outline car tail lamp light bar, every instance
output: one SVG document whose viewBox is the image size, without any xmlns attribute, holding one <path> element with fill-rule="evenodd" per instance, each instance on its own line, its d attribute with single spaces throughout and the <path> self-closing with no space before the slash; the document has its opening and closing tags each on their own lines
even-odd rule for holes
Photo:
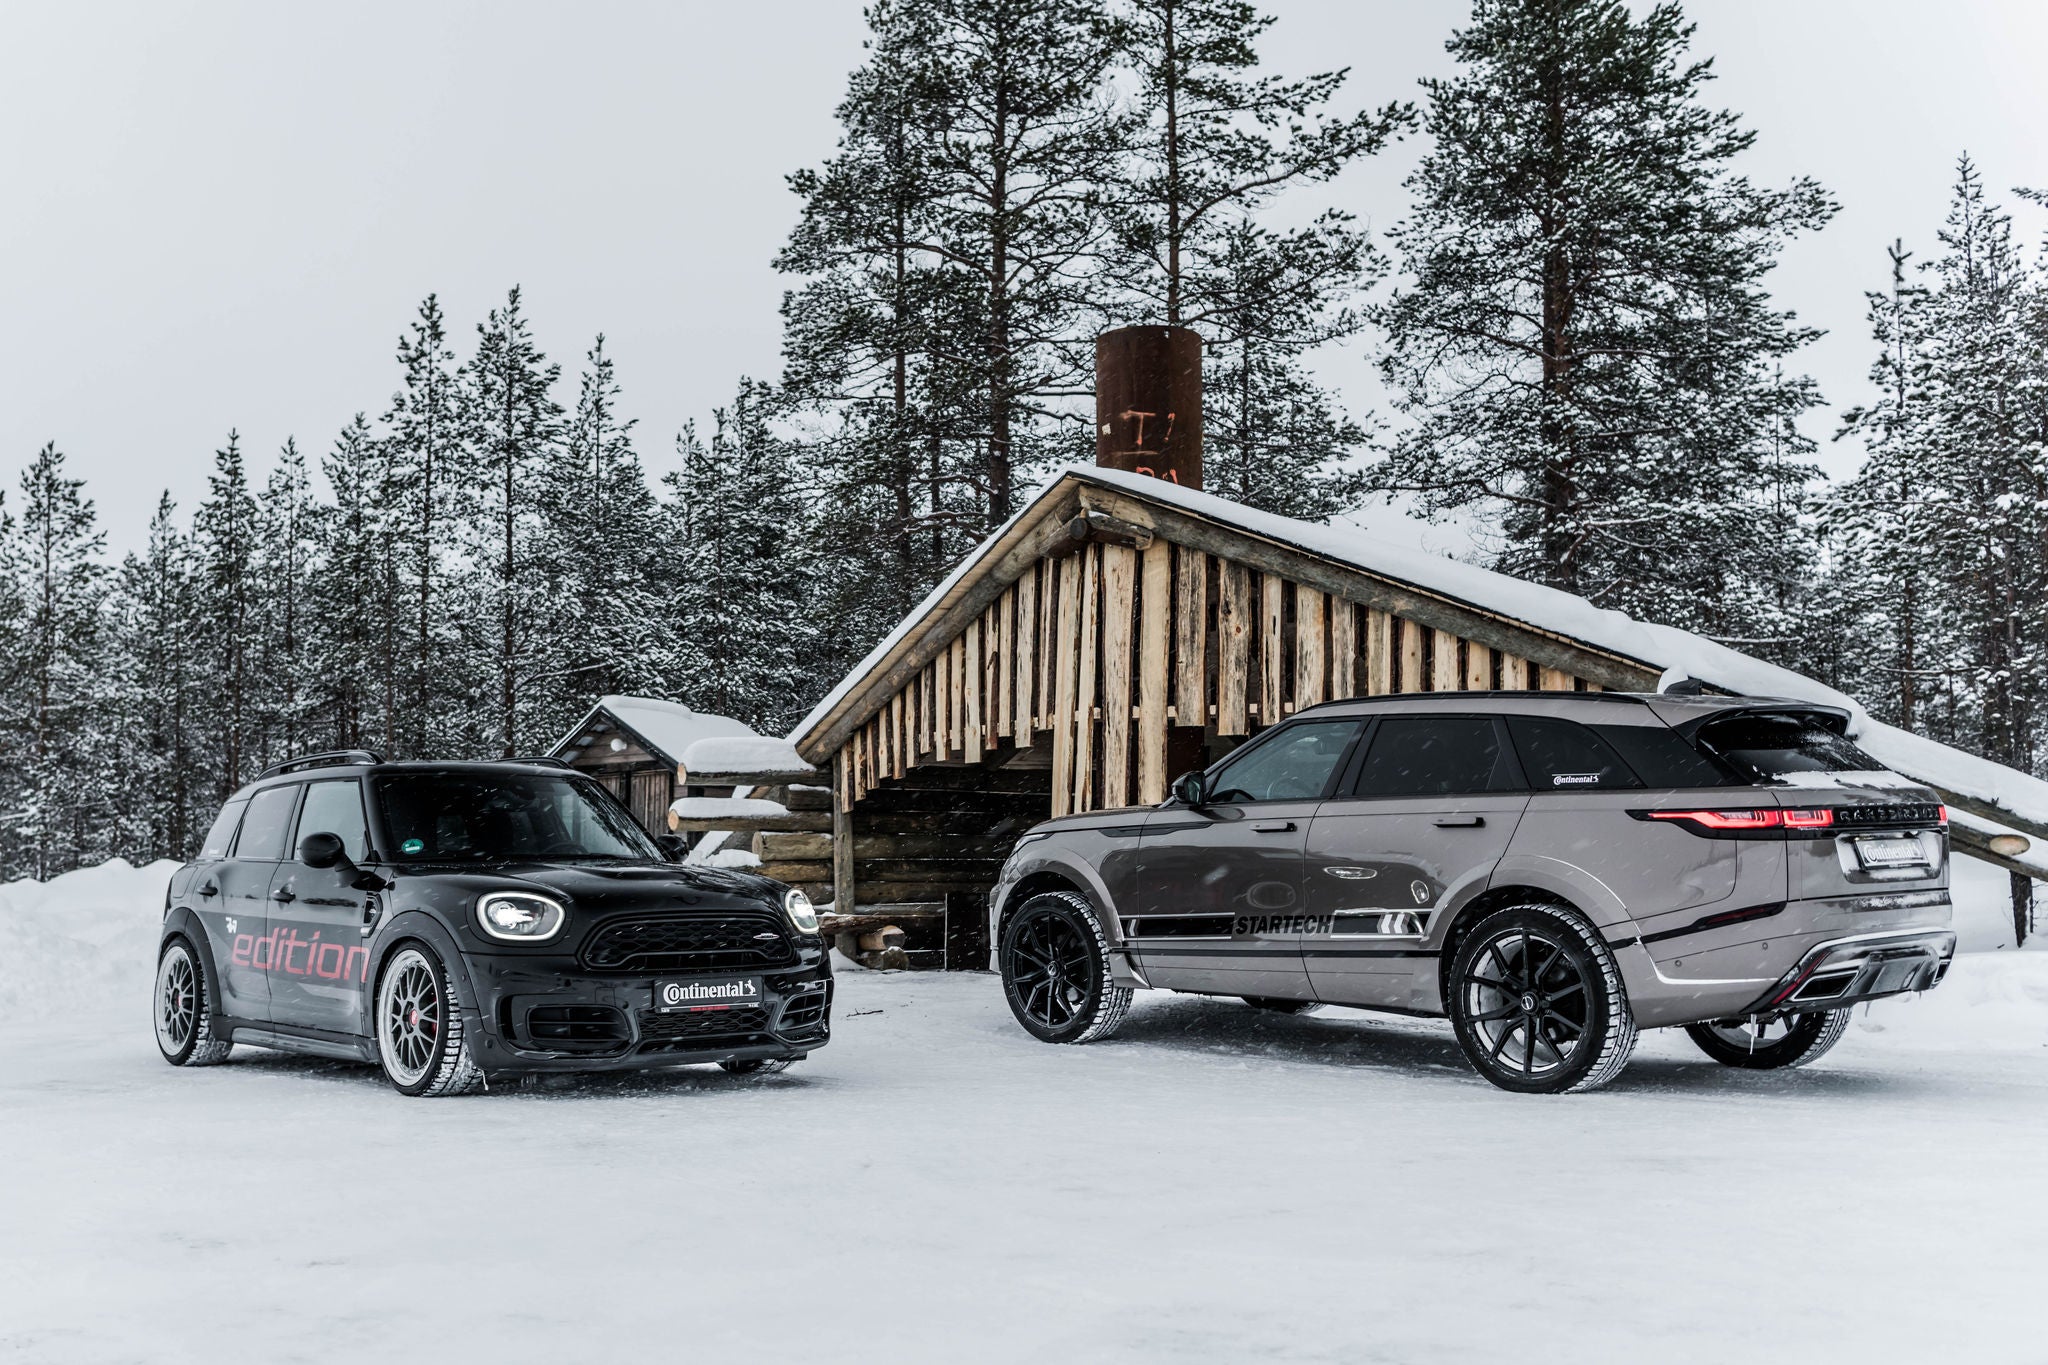
<svg viewBox="0 0 2048 1365">
<path fill-rule="evenodd" d="M 1634 810 L 1628 813 L 1640 820 L 1671 822 L 1705 837 L 1722 838 L 1760 837 L 1769 838 L 1824 837 L 1839 827 L 1869 828 L 1874 825 L 1947 825 L 1946 806 L 1887 809 L 1881 817 L 1873 810 L 1850 807 L 1780 807 Z"/>
</svg>

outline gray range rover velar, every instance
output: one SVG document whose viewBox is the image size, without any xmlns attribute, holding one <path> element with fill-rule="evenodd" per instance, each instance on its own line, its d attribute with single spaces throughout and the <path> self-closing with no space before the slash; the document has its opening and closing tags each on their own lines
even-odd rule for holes
<svg viewBox="0 0 2048 1365">
<path fill-rule="evenodd" d="M 1449 1018 L 1472 1065 L 1496 1086 L 1529 1093 L 1592 1089 L 1620 1072 L 1641 1028 L 1682 1026 L 1709 1057 L 1734 1067 L 1789 1067 L 1816 1059 L 1842 1036 L 1852 1003 L 1935 986 L 1952 958 L 1946 813 L 1936 794 L 1883 768 L 1845 737 L 1846 712 L 1791 700 L 1684 695 L 1469 693 L 1359 699 L 1307 709 L 1176 784 L 1167 804 L 1056 819 L 1026 833 L 1007 862 L 992 900 L 992 929 L 1008 1001 L 1023 1027 L 1047 1042 L 1088 1042 L 1115 1029 L 1139 986 L 1232 997 L 1290 1013 L 1325 1003 Z"/>
</svg>

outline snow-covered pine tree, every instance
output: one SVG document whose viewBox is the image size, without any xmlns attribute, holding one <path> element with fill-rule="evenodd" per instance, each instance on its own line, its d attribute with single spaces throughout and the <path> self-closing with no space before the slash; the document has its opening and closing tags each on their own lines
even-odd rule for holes
<svg viewBox="0 0 2048 1365">
<path fill-rule="evenodd" d="M 216 451 L 208 494 L 196 511 L 194 524 L 199 574 L 199 637 L 213 671 L 214 685 L 208 692 L 206 714 L 197 719 L 211 766 L 211 799 L 217 804 L 253 775 L 253 733 L 259 713 L 253 628 L 260 610 L 258 582 L 254 574 L 260 534 L 257 505 L 251 491 L 237 432 L 231 429 L 226 446 Z"/>
<path fill-rule="evenodd" d="M 675 634 L 669 692 L 696 708 L 740 718 L 766 733 L 782 733 L 809 708 L 818 689 L 812 644 L 818 627 L 807 600 L 814 580 L 804 522 L 804 497 L 795 449 L 771 430 L 772 393 L 766 385 L 743 379 L 730 407 L 718 411 L 708 443 L 689 427 L 676 442 L 681 468 L 663 479 L 670 492 L 659 577 L 673 593 L 667 613 Z"/>
<path fill-rule="evenodd" d="M 386 741 L 400 755 L 446 754 L 469 703 L 455 663 L 458 607 L 447 551 L 464 516 L 474 479 L 464 425 L 463 380 L 449 345 L 437 296 L 429 294 L 398 344 L 397 355 L 404 377 L 384 416 L 393 531 L 392 548 L 399 557 L 407 593 L 404 647 L 392 660 L 397 670 L 382 690 L 400 700 L 390 711 L 399 726 Z"/>
<path fill-rule="evenodd" d="M 476 482 L 462 538 L 473 569 L 470 613 L 464 630 L 475 676 L 489 681 L 470 720 L 481 724 L 466 737 L 468 752 L 515 755 L 542 735 L 548 717 L 535 713 L 545 694 L 534 690 L 542 675 L 559 667 L 543 634 L 551 585 L 542 532 L 542 501 L 561 450 L 562 410 L 551 394 L 560 368 L 546 359 L 533 342 L 517 285 L 512 287 L 502 308 L 493 309 L 479 328 L 478 351 L 468 366 L 466 402 Z"/>
<path fill-rule="evenodd" d="M 309 676 L 309 583 L 315 551 L 314 528 L 316 514 L 306 461 L 293 439 L 288 438 L 257 500 L 256 552 L 250 570 L 263 589 L 257 603 L 255 655 L 257 691 L 257 714 L 252 761 L 259 767 L 308 750 L 308 697 L 312 682 Z"/>
<path fill-rule="evenodd" d="M 1414 424 L 1394 445 L 1383 484 L 1417 494 L 1425 512 L 1477 509 L 1498 519 L 1500 568 L 1645 616 L 1694 628 L 1767 652 L 1782 638 L 1773 608 L 1780 585 L 1805 578 L 1809 559 L 1794 515 L 1813 468 L 1792 421 L 1819 400 L 1811 381 L 1779 368 L 1813 333 L 1773 306 L 1761 283 L 1789 237 L 1821 226 L 1835 205 L 1809 178 L 1769 190 L 1734 172 L 1730 163 L 1754 141 L 1733 115 L 1700 102 L 1711 64 L 1687 56 L 1692 30 L 1675 4 L 1658 4 L 1637 18 L 1621 0 L 1477 0 L 1470 24 L 1449 40 L 1459 73 L 1424 83 L 1432 148 L 1410 181 L 1417 204 L 1395 233 L 1409 280 L 1376 315 L 1388 334 L 1384 372 Z"/>
<path fill-rule="evenodd" d="M 340 747 L 385 747 L 404 731 L 398 711 L 407 701 L 398 687 L 411 624 L 400 538 L 407 524 L 407 500 L 394 495 L 389 443 L 376 440 L 363 414 L 357 412 L 322 459 L 322 471 L 333 501 L 322 505 L 312 523 L 316 546 L 307 592 L 309 602 L 310 722 L 327 743 Z"/>
<path fill-rule="evenodd" d="M 108 651 L 118 697 L 113 729 L 123 795 L 115 809 L 123 855 L 138 864 L 161 858 L 182 860 L 194 853 L 194 842 L 211 818 L 213 785 L 199 761 L 192 728 L 215 681 L 202 649 L 195 562 L 191 537 L 179 527 L 174 503 L 166 491 L 151 521 L 144 550 L 126 555 L 116 578 L 111 610 L 115 647 Z"/>
<path fill-rule="evenodd" d="M 95 764 L 103 763 L 107 690 L 103 659 L 104 535 L 97 529 L 93 503 L 82 494 L 84 480 L 66 477 L 64 455 L 51 443 L 42 448 L 20 478 L 20 517 L 13 523 L 5 561 L 15 580 L 10 596 L 20 604 L 14 668 L 3 715 L 17 783 L 9 794 L 7 873 L 45 879 L 90 857 L 109 857 L 110 811 L 95 808 L 92 797 L 105 791 Z"/>
</svg>

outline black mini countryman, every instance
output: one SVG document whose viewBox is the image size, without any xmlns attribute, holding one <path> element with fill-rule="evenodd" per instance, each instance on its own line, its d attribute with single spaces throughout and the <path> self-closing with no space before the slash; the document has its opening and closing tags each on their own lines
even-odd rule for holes
<svg viewBox="0 0 2048 1365">
<path fill-rule="evenodd" d="M 170 880 L 154 997 L 156 1037 L 172 1065 L 219 1063 L 236 1043 L 376 1063 L 406 1095 L 456 1095 L 499 1075 L 716 1063 L 736 1074 L 783 1067 L 827 1042 L 833 980 L 815 912 L 802 893 L 748 872 L 677 864 L 678 845 L 652 840 L 608 790 L 552 761 L 469 763 L 389 762 L 363 750 L 312 756 L 273 767 L 227 801 L 196 858 Z"/>
</svg>

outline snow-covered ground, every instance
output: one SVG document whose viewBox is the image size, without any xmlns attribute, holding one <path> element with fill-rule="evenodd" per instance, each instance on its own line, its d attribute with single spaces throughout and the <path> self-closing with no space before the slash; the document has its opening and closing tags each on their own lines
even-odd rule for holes
<svg viewBox="0 0 2048 1365">
<path fill-rule="evenodd" d="M 1344 1011 L 1290 1020 L 1219 1002 L 1150 995 L 1116 1039 L 1082 1049 L 1042 1046 L 1013 1026 L 988 976 L 844 973 L 835 1043 L 784 1076 L 736 1080 L 711 1069 L 554 1081 L 449 1102 L 404 1101 L 369 1069 L 243 1050 L 223 1068 L 179 1072 L 160 1063 L 146 1025 L 146 980 L 81 968 L 79 997 L 48 1006 L 44 971 L 24 975 L 13 929 L 72 897 L 18 885 L 0 890 L 1 999 L 0 1057 L 0 1361 L 490 1360 L 1201 1361 L 2048 1360 L 2037 1300 L 2048 1253 L 2048 952 L 1966 956 L 1938 992 L 1869 1009 L 1827 1060 L 1796 1074 L 1739 1074 L 1706 1063 L 1680 1035 L 1651 1034 L 1620 1082 L 1596 1095 L 1543 1100 L 1497 1093 L 1465 1069 L 1444 1026 Z M 129 935 L 154 927 L 161 872 L 99 869 L 97 938 L 129 957 Z"/>
</svg>

